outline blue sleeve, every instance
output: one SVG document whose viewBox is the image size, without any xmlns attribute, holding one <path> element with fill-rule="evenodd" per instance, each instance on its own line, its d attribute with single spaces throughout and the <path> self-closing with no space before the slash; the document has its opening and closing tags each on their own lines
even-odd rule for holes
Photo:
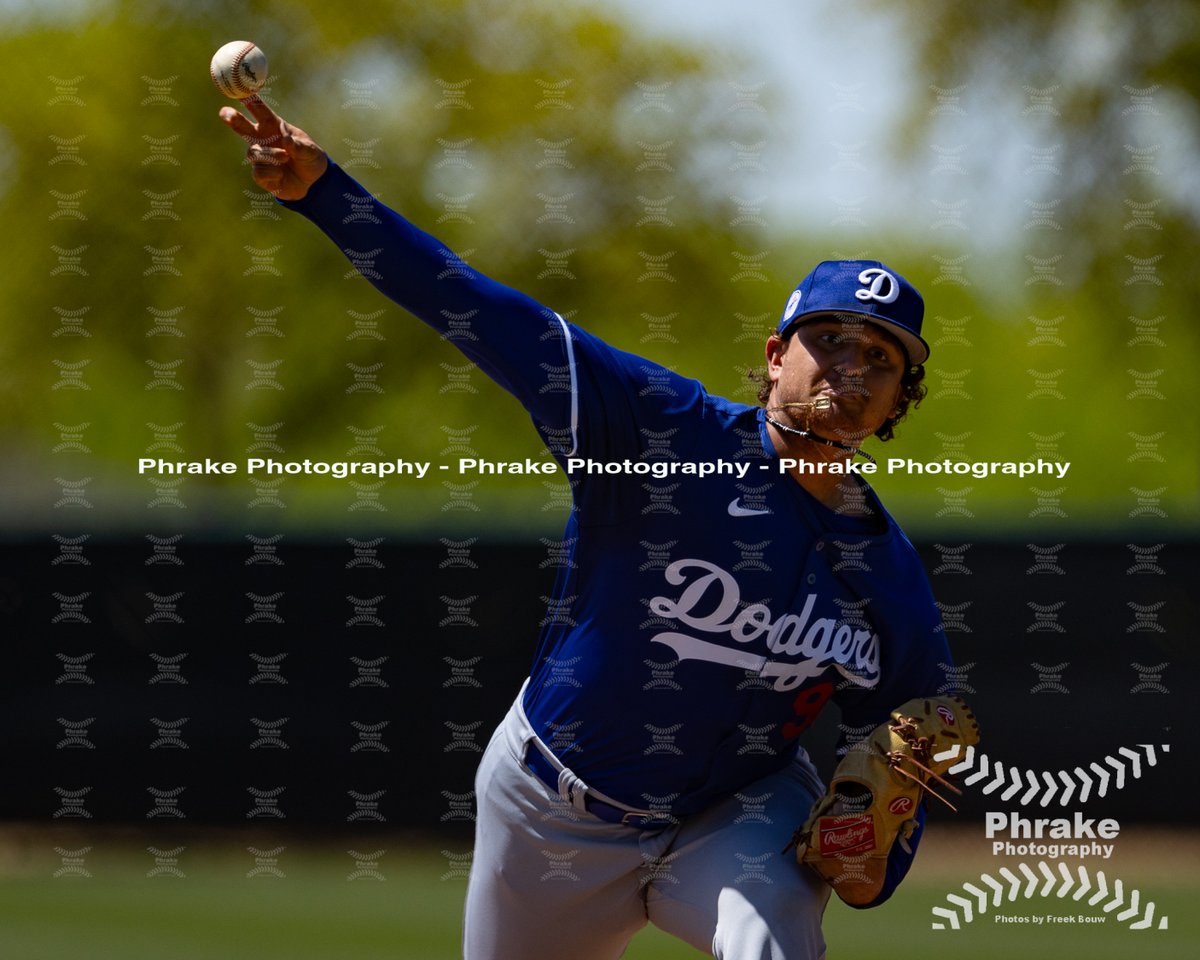
<svg viewBox="0 0 1200 960">
<path fill-rule="evenodd" d="M 281 203 L 309 219 L 331 238 L 356 269 L 379 291 L 444 336 L 527 409 L 555 457 L 588 456 L 603 460 L 639 456 L 656 430 L 677 430 L 681 412 L 701 410 L 704 391 L 700 384 L 641 357 L 620 351 L 572 325 L 537 301 L 474 270 L 436 238 L 424 232 L 379 201 L 331 160 L 328 169 L 301 200 Z"/>
<path fill-rule="evenodd" d="M 571 453 L 577 424 L 576 370 L 569 327 L 561 316 L 529 297 L 474 270 L 436 238 L 424 232 L 379 201 L 331 160 L 327 170 L 300 201 L 282 201 L 282 205 L 307 217 L 333 241 L 363 277 L 394 302 L 430 326 L 459 349 L 528 410 L 555 453 Z"/>
</svg>

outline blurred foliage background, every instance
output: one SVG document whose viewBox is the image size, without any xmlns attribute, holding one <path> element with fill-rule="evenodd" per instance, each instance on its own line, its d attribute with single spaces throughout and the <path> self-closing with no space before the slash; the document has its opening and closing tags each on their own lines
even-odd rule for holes
<svg viewBox="0 0 1200 960">
<path fill-rule="evenodd" d="M 254 38 L 272 59 L 266 101 L 306 130 L 372 191 L 491 275 L 516 286 L 612 342 L 703 380 L 713 391 L 754 402 L 746 376 L 793 285 L 820 258 L 878 256 L 906 273 L 927 296 L 931 396 L 880 458 L 1071 461 L 1066 480 L 882 475 L 876 484 L 911 533 L 1067 528 L 1082 535 L 1132 529 L 1156 539 L 1196 532 L 1199 415 L 1189 396 L 1200 346 L 1193 318 L 1197 296 L 1197 8 L 1187 1 L 971 5 L 918 0 L 897 11 L 866 0 L 846 6 L 839 18 L 893 17 L 909 57 L 904 109 L 889 121 L 891 151 L 881 158 L 852 143 L 795 136 L 813 119 L 793 114 L 787 72 L 771 72 L 739 43 L 708 45 L 654 35 L 617 8 L 576 1 L 357 2 L 352 11 L 311 0 L 170 3 L 148 0 L 23 4 L 0 4 L 8 93 L 0 110 L 0 214 L 5 225 L 0 283 L 0 426 L 3 527 L 26 532 L 85 518 L 89 528 L 138 533 L 168 514 L 173 526 L 228 533 L 254 515 L 306 529 L 559 529 L 565 482 L 533 478 L 398 478 L 365 499 L 350 482 L 323 477 L 289 478 L 264 493 L 244 477 L 188 478 L 173 486 L 137 475 L 139 456 L 181 460 L 526 458 L 541 450 L 521 411 L 448 345 L 378 296 L 321 235 L 252 186 L 239 141 L 216 120 L 222 101 L 204 73 L 213 49 L 233 37 Z M 774 202 L 780 181 L 840 166 L 845 196 L 834 219 L 799 219 Z M 878 128 L 868 50 L 860 63 L 832 64 L 822 109 Z M 751 3 L 742 22 L 747 31 L 770 31 Z M 829 11 L 796 16 L 829 30 Z"/>
</svg>

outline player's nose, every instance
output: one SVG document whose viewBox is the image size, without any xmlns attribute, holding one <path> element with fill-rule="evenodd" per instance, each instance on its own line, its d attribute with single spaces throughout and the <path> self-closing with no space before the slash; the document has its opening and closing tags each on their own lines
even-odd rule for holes
<svg viewBox="0 0 1200 960">
<path fill-rule="evenodd" d="M 830 368 L 838 377 L 852 377 L 861 378 L 870 365 L 867 353 L 869 345 L 853 340 L 846 340 L 841 342 L 830 358 Z"/>
<path fill-rule="evenodd" d="M 839 335 L 827 342 L 825 355 L 828 365 L 847 366 L 857 365 L 865 354 L 865 345 L 856 337 L 852 335 Z"/>
</svg>

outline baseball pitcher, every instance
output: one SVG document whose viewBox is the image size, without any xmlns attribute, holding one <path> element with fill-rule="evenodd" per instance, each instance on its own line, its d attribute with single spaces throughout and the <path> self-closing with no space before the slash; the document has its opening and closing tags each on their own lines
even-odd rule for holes
<svg viewBox="0 0 1200 960">
<path fill-rule="evenodd" d="M 468 960 L 614 960 L 647 922 L 722 960 L 811 960 L 825 955 L 820 921 L 831 891 L 856 908 L 882 904 L 906 875 L 922 837 L 928 800 L 953 792 L 945 773 L 978 732 L 962 701 L 936 697 L 952 660 L 918 555 L 862 475 L 868 437 L 884 439 L 924 393 L 923 299 L 897 271 L 877 261 L 822 262 L 800 281 L 766 342 L 760 406 L 732 402 L 651 361 L 610 346 L 531 298 L 482 275 L 357 184 L 305 133 L 252 97 L 244 102 L 251 117 L 225 106 L 220 118 L 248 142 L 254 180 L 320 229 L 343 251 L 378 251 L 366 276 L 381 292 L 441 334 L 449 334 L 449 318 L 470 317 L 470 334 L 449 339 L 521 404 L 558 463 L 700 462 L 738 465 L 703 476 L 677 471 L 664 479 L 628 471 L 571 471 L 573 507 L 563 539 L 571 553 L 559 572 L 526 682 L 492 738 L 477 772 L 477 835 L 465 914 L 464 953 Z M 859 733 L 826 790 L 803 746 L 804 732 L 831 700 L 840 708 L 844 728 Z M 647 564 L 645 544 L 671 544 L 669 560 Z M 565 389 L 546 390 L 548 369 L 561 373 Z"/>
</svg>

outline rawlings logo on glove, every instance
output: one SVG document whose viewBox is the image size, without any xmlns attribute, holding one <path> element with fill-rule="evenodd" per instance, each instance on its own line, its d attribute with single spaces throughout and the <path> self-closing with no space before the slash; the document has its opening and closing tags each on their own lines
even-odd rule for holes
<svg viewBox="0 0 1200 960">
<path fill-rule="evenodd" d="M 888 856 L 895 842 L 906 844 L 917 825 L 915 814 L 922 793 L 928 793 L 955 809 L 940 791 L 961 792 L 944 778 L 949 768 L 962 760 L 968 746 L 979 743 L 979 728 L 968 706 L 959 697 L 932 697 L 912 699 L 891 713 L 891 718 L 850 749 L 837 768 L 828 791 L 815 805 L 805 824 L 793 836 L 798 861 L 814 868 L 846 903 L 861 907 L 877 898 L 884 883 Z"/>
</svg>

